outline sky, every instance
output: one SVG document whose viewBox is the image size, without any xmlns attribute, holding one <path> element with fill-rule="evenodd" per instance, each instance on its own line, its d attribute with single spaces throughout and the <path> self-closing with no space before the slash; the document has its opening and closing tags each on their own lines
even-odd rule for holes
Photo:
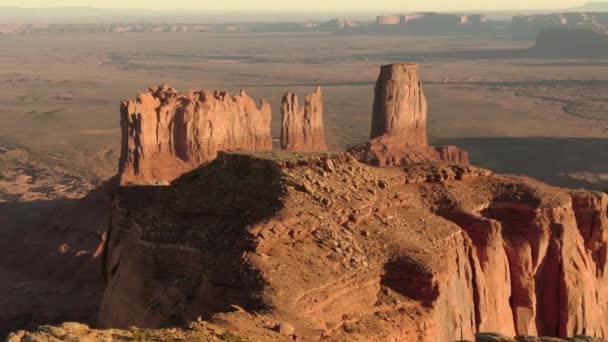
<svg viewBox="0 0 608 342">
<path fill-rule="evenodd" d="M 67 6 L 90 7 L 125 9 L 126 8 L 154 10 L 198 10 L 221 11 L 289 11 L 324 12 L 332 12 L 345 11 L 349 12 L 366 11 L 382 12 L 393 11 L 436 10 L 440 11 L 463 10 L 543 9 L 564 8 L 582 5 L 585 0 L 477 0 L 418 0 L 414 1 L 408 0 L 65 0 L 64 0 L 0 0 L 0 6 L 37 7 L 63 7 Z"/>
</svg>

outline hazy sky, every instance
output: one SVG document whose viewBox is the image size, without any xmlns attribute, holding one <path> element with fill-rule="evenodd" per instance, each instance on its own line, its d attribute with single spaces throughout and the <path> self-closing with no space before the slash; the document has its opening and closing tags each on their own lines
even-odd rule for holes
<svg viewBox="0 0 608 342">
<path fill-rule="evenodd" d="M 562 8 L 576 6 L 586 2 L 582 0 L 459 0 L 366 0 L 0 0 L 1 6 L 40 7 L 75 6 L 113 8 L 143 8 L 153 10 L 175 10 L 182 9 L 244 11 L 256 10 L 269 11 L 305 11 L 309 12 L 326 11 L 341 11 L 345 12 L 368 11 L 381 12 L 399 10 L 403 11 L 422 10 L 461 10 L 484 9 L 539 9 Z"/>
</svg>

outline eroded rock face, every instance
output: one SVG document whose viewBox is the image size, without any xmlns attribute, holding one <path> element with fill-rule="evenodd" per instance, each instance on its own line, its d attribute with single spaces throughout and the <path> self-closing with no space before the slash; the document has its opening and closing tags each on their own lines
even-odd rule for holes
<svg viewBox="0 0 608 342">
<path fill-rule="evenodd" d="M 428 145 L 427 132 L 427 103 L 420 80 L 418 65 L 409 63 L 407 64 L 394 64 L 382 66 L 379 78 L 376 84 L 370 139 L 366 144 L 349 149 L 349 152 L 361 161 L 375 166 L 390 167 L 422 162 L 437 161 L 456 163 L 469 163 L 468 153 L 453 146 L 442 146 L 436 148 Z"/>
<path fill-rule="evenodd" d="M 170 182 L 182 174 L 205 162 L 214 159 L 218 151 L 234 149 L 249 150 L 265 150 L 273 148 L 270 130 L 271 110 L 270 105 L 263 100 L 258 108 L 253 100 L 243 91 L 233 97 L 224 92 L 179 92 L 163 84 L 158 87 L 151 87 L 150 92 L 139 94 L 136 100 L 124 101 L 121 105 L 122 148 L 119 168 L 120 172 L 121 184 L 149 184 Z"/>
<path fill-rule="evenodd" d="M 281 140 L 281 147 L 286 150 L 303 151 L 323 151 L 327 150 L 327 145 L 325 139 L 325 135 L 323 119 L 323 108 L 321 87 L 317 86 L 313 92 L 306 95 L 304 104 L 301 108 L 296 94 L 288 93 L 283 96 L 281 109 L 282 115 Z"/>
<path fill-rule="evenodd" d="M 106 253 L 105 271 L 109 279 L 98 320 L 102 327 L 157 327 L 201 316 L 209 318 L 235 304 L 263 320 L 278 320 L 305 340 L 321 338 L 331 341 L 440 341 L 473 340 L 477 332 L 498 332 L 509 336 L 524 335 L 565 337 L 583 334 L 602 338 L 608 337 L 608 281 L 605 274 L 608 245 L 608 194 L 562 190 L 525 178 L 495 175 L 486 170 L 462 164 L 427 163 L 397 168 L 373 168 L 340 153 L 221 152 L 216 160 L 185 175 L 168 187 L 123 188 L 114 200 Z"/>
</svg>

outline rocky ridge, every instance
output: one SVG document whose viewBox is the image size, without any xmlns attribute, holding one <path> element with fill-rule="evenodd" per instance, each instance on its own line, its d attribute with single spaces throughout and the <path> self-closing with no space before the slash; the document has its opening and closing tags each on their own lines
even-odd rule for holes
<svg viewBox="0 0 608 342">
<path fill-rule="evenodd" d="M 208 319 L 234 305 L 267 319 L 292 324 L 297 335 L 328 340 L 392 341 L 417 340 L 423 341 L 472 339 L 477 332 L 495 331 L 510 335 L 544 335 L 565 337 L 582 334 L 605 338 L 608 329 L 604 321 L 607 283 L 605 277 L 608 219 L 608 194 L 566 191 L 524 178 L 494 175 L 486 170 L 459 164 L 421 164 L 389 169 L 365 166 L 344 153 L 221 152 L 217 160 L 182 177 L 169 187 L 149 188 L 143 198 L 140 190 L 125 188 L 114 201 L 105 267 L 108 282 L 99 319 L 100 327 L 126 327 L 132 325 L 152 328 L 195 319 L 199 314 Z"/>
</svg>

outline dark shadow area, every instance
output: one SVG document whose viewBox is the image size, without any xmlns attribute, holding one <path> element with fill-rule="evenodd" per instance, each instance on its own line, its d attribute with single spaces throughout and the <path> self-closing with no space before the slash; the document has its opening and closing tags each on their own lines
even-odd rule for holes
<svg viewBox="0 0 608 342">
<path fill-rule="evenodd" d="M 68 321 L 79 321 L 94 327 L 104 286 L 101 270 L 100 245 L 107 220 L 107 196 L 117 185 L 114 177 L 81 199 L 72 200 L 68 199 L 21 202 L 0 202 L 0 293 L 5 294 L 0 301 L 0 338 L 4 338 L 9 332 L 24 329 L 35 329 L 38 325 L 57 324 Z"/>
<path fill-rule="evenodd" d="M 590 138 L 506 138 L 453 138 L 435 139 L 431 142 L 436 145 L 445 144 L 453 144 L 465 149 L 469 152 L 472 164 L 493 170 L 498 173 L 525 175 L 556 186 L 572 188 L 584 188 L 596 190 L 603 190 L 608 189 L 608 182 L 604 181 L 595 183 L 574 178 L 564 175 L 569 173 L 608 174 L 608 139 Z"/>
<path fill-rule="evenodd" d="M 381 285 L 389 288 L 401 295 L 416 301 L 421 301 L 425 303 L 431 303 L 437 299 L 439 295 L 439 291 L 438 286 L 433 277 L 433 272 L 423 263 L 406 256 L 393 259 L 385 265 L 385 273 L 381 279 Z"/>
<path fill-rule="evenodd" d="M 35 329 L 38 325 L 51 324 L 59 324 L 66 321 L 77 321 L 94 326 L 100 298 L 103 290 L 99 261 L 93 257 L 94 248 L 80 255 L 81 248 L 95 244 L 100 239 L 95 232 L 83 232 L 74 227 L 51 224 L 47 219 L 58 211 L 73 206 L 75 200 L 54 200 L 52 201 L 10 202 L 0 202 L 0 291 L 3 295 L 0 301 L 0 339 L 4 338 L 12 331 L 23 329 Z"/>
<path fill-rule="evenodd" d="M 146 318 L 145 327 L 177 326 L 200 317 L 208 319 L 217 313 L 231 311 L 230 305 L 237 305 L 253 312 L 265 309 L 267 304 L 261 297 L 265 285 L 260 274 L 243 259 L 243 252 L 256 249 L 249 230 L 270 220 L 282 207 L 283 187 L 282 172 L 272 152 L 221 152 L 217 159 L 183 175 L 168 186 L 124 186 L 117 190 L 104 257 L 104 274 L 112 289 L 104 301 L 100 313 L 100 323 L 105 327 L 131 323 L 123 321 L 117 322 L 103 309 L 116 304 L 121 296 L 132 296 L 135 308 L 142 303 L 155 303 L 151 308 L 142 313 Z M 142 286 L 146 295 L 140 295 L 124 277 L 125 271 L 144 279 Z M 131 246 L 129 252 L 124 251 L 125 246 Z M 153 258 L 153 263 L 142 262 Z"/>
</svg>

